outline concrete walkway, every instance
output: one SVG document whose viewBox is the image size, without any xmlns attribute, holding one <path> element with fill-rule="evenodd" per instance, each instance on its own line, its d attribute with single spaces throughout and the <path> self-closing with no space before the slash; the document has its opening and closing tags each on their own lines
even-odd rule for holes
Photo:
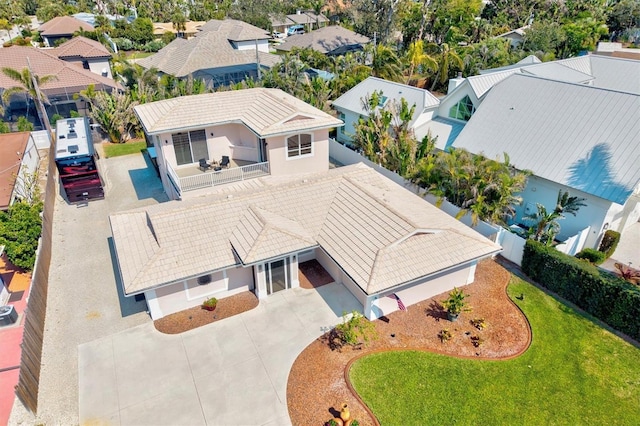
<svg viewBox="0 0 640 426">
<path fill-rule="evenodd" d="M 636 222 L 628 227 L 622 234 L 618 245 L 611 258 L 604 262 L 601 266 L 603 268 L 613 272 L 618 272 L 614 265 L 617 261 L 627 266 L 629 265 L 635 269 L 640 269 L 640 222 Z"/>
<path fill-rule="evenodd" d="M 362 310 L 362 306 L 343 285 L 333 283 L 311 291 L 298 288 L 277 293 L 260 302 L 258 308 L 179 335 L 166 335 L 159 332 L 150 323 L 81 345 L 79 351 L 80 424 L 145 425 L 283 425 L 290 424 L 286 401 L 287 378 L 294 361 L 302 350 L 330 327 L 340 322 L 343 311 Z"/>
</svg>

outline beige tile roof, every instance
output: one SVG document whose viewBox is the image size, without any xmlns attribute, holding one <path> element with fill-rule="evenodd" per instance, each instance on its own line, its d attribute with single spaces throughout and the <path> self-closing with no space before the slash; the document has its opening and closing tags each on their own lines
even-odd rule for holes
<svg viewBox="0 0 640 426">
<path fill-rule="evenodd" d="M 235 91 L 220 92 L 175 98 L 136 106 L 135 111 L 148 134 L 154 134 L 172 131 L 202 128 L 206 126 L 232 122 L 242 123 L 262 137 L 302 130 L 328 128 L 342 125 L 342 121 L 278 89 L 255 88 Z"/>
<path fill-rule="evenodd" d="M 70 58 L 74 57 L 89 58 L 111 58 L 111 54 L 107 48 L 99 42 L 81 36 L 77 36 L 69 40 L 52 50 L 52 53 L 59 58 Z"/>
<path fill-rule="evenodd" d="M 57 78 L 41 86 L 44 92 L 49 95 L 55 94 L 74 93 L 85 88 L 90 84 L 94 84 L 97 90 L 110 90 L 115 88 L 122 89 L 122 87 L 112 79 L 99 75 L 58 58 L 52 53 L 55 49 L 48 50 L 38 49 L 32 47 L 14 46 L 0 49 L 0 64 L 4 67 L 9 67 L 17 70 L 21 70 L 27 67 L 27 58 L 29 58 L 33 72 L 38 76 L 55 75 Z M 15 87 L 18 84 L 3 73 L 0 73 L 0 89 Z"/>
<path fill-rule="evenodd" d="M 87 23 L 72 16 L 58 16 L 42 24 L 37 30 L 44 36 L 58 36 L 71 35 L 80 29 L 87 31 L 93 31 L 94 27 Z"/>
<path fill-rule="evenodd" d="M 241 41 L 248 33 L 244 28 L 236 25 L 227 25 L 226 21 L 215 21 L 225 23 L 217 30 L 202 31 L 194 37 L 187 40 L 180 38 L 174 40 L 157 53 L 153 55 L 138 61 L 140 65 L 146 68 L 156 68 L 161 72 L 179 77 L 184 77 L 201 70 L 252 64 L 256 64 L 256 53 L 254 49 L 242 50 L 234 49 L 229 40 Z M 259 59 L 262 66 L 271 67 L 281 59 L 276 55 L 264 52 L 259 52 Z M 260 30 L 262 35 L 250 38 L 250 40 L 270 38 L 264 30 Z M 211 20 L 207 25 L 212 24 Z"/>
<path fill-rule="evenodd" d="M 311 48 L 322 53 L 329 53 L 341 47 L 355 45 L 363 45 L 371 42 L 368 37 L 361 35 L 340 26 L 328 26 L 304 34 L 288 36 L 285 41 L 275 48 L 280 51 L 289 51 L 295 47 L 300 48 Z"/>
<path fill-rule="evenodd" d="M 236 253 L 245 265 L 317 245 L 321 246 L 363 290 L 370 294 L 388 290 L 396 286 L 499 251 L 500 247 L 410 192 L 369 168 L 361 164 L 331 170 L 324 173 L 291 177 L 267 177 L 259 179 L 261 186 L 231 193 L 226 191 L 184 201 L 164 203 L 141 210 L 118 213 L 110 217 L 113 235 L 126 293 L 130 294 L 191 277 L 237 265 Z"/>
<path fill-rule="evenodd" d="M 270 34 L 265 30 L 239 20 L 226 19 L 224 20 L 211 20 L 200 27 L 201 33 L 212 32 L 220 34 L 225 40 L 238 41 L 250 41 L 270 38 Z"/>
</svg>

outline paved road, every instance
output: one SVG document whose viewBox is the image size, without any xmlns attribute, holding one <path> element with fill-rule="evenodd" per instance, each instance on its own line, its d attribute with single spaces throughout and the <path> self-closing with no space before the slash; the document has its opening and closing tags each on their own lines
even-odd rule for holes
<svg viewBox="0 0 640 426">
<path fill-rule="evenodd" d="M 286 401 L 286 390 L 289 371 L 301 351 L 330 327 L 340 322 L 342 311 L 363 310 L 359 303 L 343 285 L 334 283 L 312 290 L 298 288 L 277 293 L 264 300 L 254 310 L 178 335 L 166 335 L 159 332 L 149 323 L 79 346 L 80 424 L 139 425 L 290 425 Z"/>
<path fill-rule="evenodd" d="M 137 303 L 131 298 L 124 298 L 115 277 L 110 240 L 109 213 L 166 201 L 160 182 L 153 168 L 149 167 L 141 154 L 100 160 L 102 175 L 105 181 L 106 198 L 83 205 L 68 205 L 59 195 L 54 213 L 53 246 L 48 294 L 41 376 L 40 381 L 38 418 L 34 420 L 27 415 L 20 403 L 16 400 L 10 421 L 14 424 L 78 424 L 78 345 L 149 322 L 144 303 Z"/>
</svg>

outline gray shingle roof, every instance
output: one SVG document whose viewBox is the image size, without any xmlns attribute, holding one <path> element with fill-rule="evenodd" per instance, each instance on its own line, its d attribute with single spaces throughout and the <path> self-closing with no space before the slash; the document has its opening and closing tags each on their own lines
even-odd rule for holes
<svg viewBox="0 0 640 426">
<path fill-rule="evenodd" d="M 278 89 L 255 88 L 240 90 L 179 97 L 136 106 L 134 110 L 148 134 L 156 134 L 166 132 L 201 128 L 211 125 L 233 122 L 243 124 L 262 137 L 266 137 L 294 131 L 328 128 L 342 125 L 342 121 Z"/>
<path fill-rule="evenodd" d="M 640 95 L 609 90 L 581 84 L 574 84 L 515 74 L 498 84 L 489 92 L 481 106 L 475 113 L 455 141 L 454 146 L 465 148 L 474 153 L 483 153 L 490 158 L 494 158 L 506 151 L 515 167 L 531 170 L 538 176 L 620 204 L 624 203 L 640 180 Z"/>
<path fill-rule="evenodd" d="M 327 26 L 304 34 L 296 35 L 292 35 L 286 38 L 285 42 L 275 47 L 280 51 L 289 51 L 295 47 L 300 48 L 311 48 L 321 53 L 329 53 L 341 47 L 356 45 L 363 45 L 369 43 L 370 39 L 367 37 L 356 33 L 340 26 Z"/>
<path fill-rule="evenodd" d="M 334 101 L 332 106 L 353 112 L 363 116 L 368 116 L 362 105 L 362 99 L 370 95 L 375 91 L 382 91 L 383 95 L 388 98 L 387 102 L 394 100 L 399 103 L 403 97 L 407 102 L 409 106 L 416 105 L 416 107 L 411 124 L 423 113 L 425 109 L 436 108 L 439 104 L 439 100 L 427 90 L 374 77 L 368 77 Z"/>
<path fill-rule="evenodd" d="M 187 40 L 180 38 L 175 39 L 156 54 L 137 61 L 140 65 L 146 68 L 156 68 L 161 72 L 179 77 L 185 77 L 200 70 L 255 64 L 256 60 L 256 53 L 254 49 L 238 50 L 231 45 L 230 41 L 244 41 L 269 39 L 270 37 L 266 31 L 240 21 L 232 20 L 212 20 L 203 25 L 196 36 Z M 264 52 L 259 52 L 260 65 L 271 67 L 281 60 L 275 55 Z"/>
<path fill-rule="evenodd" d="M 259 178 L 260 187 L 220 193 L 184 201 L 166 203 L 110 216 L 112 231 L 125 291 L 130 294 L 236 265 L 235 251 L 245 265 L 257 261 L 318 245 L 322 247 L 364 291 L 370 294 L 386 290 L 402 284 L 497 252 L 500 247 L 420 198 L 364 165 L 360 164 L 313 175 Z"/>
</svg>

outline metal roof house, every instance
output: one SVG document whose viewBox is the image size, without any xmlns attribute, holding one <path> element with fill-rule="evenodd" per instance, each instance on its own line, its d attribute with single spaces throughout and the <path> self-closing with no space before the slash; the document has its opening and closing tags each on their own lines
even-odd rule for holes
<svg viewBox="0 0 640 426">
<path fill-rule="evenodd" d="M 266 31 L 241 21 L 227 19 L 225 20 L 212 20 L 201 26 L 195 36 L 189 39 L 177 38 L 155 54 L 139 61 L 140 65 L 146 68 L 157 68 L 162 74 L 169 74 L 179 78 L 184 78 L 191 75 L 195 78 L 200 78 L 214 87 L 225 86 L 242 81 L 250 77 L 257 78 L 259 69 L 269 69 L 280 61 L 279 57 L 269 53 L 268 41 L 271 37 Z"/>
<path fill-rule="evenodd" d="M 344 144 L 351 144 L 352 136 L 355 132 L 355 127 L 360 117 L 366 117 L 368 114 L 363 105 L 363 100 L 376 91 L 382 92 L 380 108 L 389 107 L 394 104 L 399 106 L 402 99 L 406 100 L 409 106 L 415 105 L 415 110 L 409 126 L 414 130 L 418 139 L 422 139 L 427 132 L 423 125 L 431 120 L 437 113 L 440 101 L 427 90 L 370 76 L 332 102 L 333 107 L 338 113 L 340 118 L 346 124 L 338 130 L 337 140 Z"/>
<path fill-rule="evenodd" d="M 582 207 L 576 217 L 570 216 L 561 222 L 561 236 L 568 236 L 589 228 L 584 247 L 596 248 L 603 232 L 608 228 L 622 232 L 640 218 L 640 92 L 613 90 L 579 82 L 557 81 L 522 73 L 514 74 L 495 84 L 455 141 L 454 146 L 495 158 L 507 153 L 512 164 L 518 168 L 531 170 L 533 174 L 523 194 L 524 204 L 517 208 L 515 222 L 521 224 L 523 215 L 535 211 L 535 204 L 539 203 L 549 207 L 555 205 L 559 189 L 586 198 L 587 207 Z M 599 59 L 591 58 L 593 66 L 598 66 Z"/>
<path fill-rule="evenodd" d="M 142 209 L 119 213 L 109 216 L 125 296 L 144 293 L 153 319 L 200 304 L 207 297 L 223 298 L 249 289 L 261 298 L 299 286 L 298 271 L 300 263 L 314 259 L 329 273 L 335 282 L 343 284 L 362 305 L 364 314 L 371 320 L 399 309 L 396 300 L 386 296 L 396 295 L 408 306 L 461 285 L 473 282 L 477 262 L 500 251 L 500 247 L 406 189 L 366 166 L 361 164 L 318 172 L 283 176 L 265 176 L 251 181 L 251 186 L 235 184 L 219 188 L 207 196 L 165 203 Z"/>
</svg>

